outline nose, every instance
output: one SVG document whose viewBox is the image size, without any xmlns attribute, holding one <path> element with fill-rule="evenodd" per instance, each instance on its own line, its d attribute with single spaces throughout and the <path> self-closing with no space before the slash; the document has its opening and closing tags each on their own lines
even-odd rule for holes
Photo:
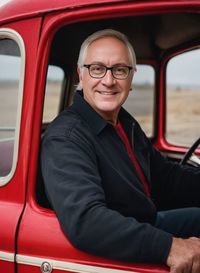
<svg viewBox="0 0 200 273">
<path fill-rule="evenodd" d="M 101 81 L 102 83 L 103 84 L 107 86 L 111 86 L 115 84 L 116 83 L 116 79 L 112 76 L 111 70 L 107 70 L 107 72 L 105 76 L 103 77 Z"/>
</svg>

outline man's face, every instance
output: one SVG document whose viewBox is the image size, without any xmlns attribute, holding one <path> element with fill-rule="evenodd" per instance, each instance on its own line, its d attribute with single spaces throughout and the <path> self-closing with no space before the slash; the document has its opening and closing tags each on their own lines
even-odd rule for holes
<svg viewBox="0 0 200 273">
<path fill-rule="evenodd" d="M 127 98 L 130 90 L 132 79 L 133 72 L 131 71 L 129 75 L 126 79 L 122 80 L 117 79 L 113 78 L 112 74 L 110 70 L 108 70 L 105 76 L 100 79 L 96 79 L 91 77 L 87 68 L 78 69 L 80 84 L 83 90 L 84 98 L 94 109 L 97 112 L 104 118 L 111 121 L 116 121 L 117 116 L 121 106 Z M 128 50 L 124 44 L 119 40 L 113 37 L 105 37 L 99 39 L 95 41 L 89 46 L 85 57 L 84 64 L 102 64 L 108 67 L 111 67 L 117 65 L 121 65 L 132 66 Z"/>
</svg>

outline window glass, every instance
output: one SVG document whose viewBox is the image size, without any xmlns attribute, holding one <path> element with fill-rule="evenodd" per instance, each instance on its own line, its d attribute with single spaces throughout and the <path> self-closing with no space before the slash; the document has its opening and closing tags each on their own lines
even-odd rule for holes
<svg viewBox="0 0 200 273">
<path fill-rule="evenodd" d="M 155 75 L 153 67 L 149 65 L 137 65 L 137 71 L 134 76 L 132 84 L 132 90 L 131 90 L 128 98 L 124 104 L 124 108 L 138 121 L 145 132 L 149 137 L 153 135 L 153 117 L 154 101 L 155 79 Z"/>
<path fill-rule="evenodd" d="M 170 60 L 167 66 L 167 120 L 166 137 L 168 142 L 180 145 L 185 145 L 190 146 L 200 135 L 200 79 L 199 75 L 200 67 L 200 49 L 196 49 L 188 52 L 183 53 L 177 56 Z"/>
<path fill-rule="evenodd" d="M 19 87 L 21 64 L 20 50 L 16 42 L 10 39 L 3 39 L 2 40 L 0 36 L 0 178 L 8 175 L 12 168 L 14 149 L 14 139 L 16 131 L 17 121 L 17 113 L 18 103 Z"/>
<path fill-rule="evenodd" d="M 44 107 L 43 118 L 43 123 L 47 123 L 53 120 L 57 115 L 59 110 L 60 102 L 62 94 L 61 95 L 62 90 L 62 86 L 64 78 L 64 71 L 60 68 L 56 66 L 50 65 L 49 65 L 48 69 L 47 78 Z"/>
</svg>

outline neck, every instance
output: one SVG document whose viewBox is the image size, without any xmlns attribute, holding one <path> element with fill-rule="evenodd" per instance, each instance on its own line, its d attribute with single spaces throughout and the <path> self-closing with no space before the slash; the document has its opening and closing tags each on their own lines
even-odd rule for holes
<svg viewBox="0 0 200 273">
<path fill-rule="evenodd" d="M 103 119 L 107 120 L 106 121 L 114 126 L 117 124 L 118 118 L 118 112 L 114 114 L 113 113 L 111 114 L 107 113 L 103 114 L 105 113 L 99 113 Z"/>
<path fill-rule="evenodd" d="M 105 120 L 109 123 L 113 125 L 114 127 L 117 124 L 119 111 L 120 111 L 120 108 L 114 111 L 98 111 L 96 108 L 97 113 Z"/>
</svg>

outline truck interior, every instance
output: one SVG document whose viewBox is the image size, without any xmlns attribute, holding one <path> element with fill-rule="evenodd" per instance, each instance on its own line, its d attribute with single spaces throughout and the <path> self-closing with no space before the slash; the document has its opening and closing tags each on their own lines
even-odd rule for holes
<svg viewBox="0 0 200 273">
<path fill-rule="evenodd" d="M 199 144 L 199 140 L 195 144 L 189 154 L 183 159 L 184 153 L 189 149 L 183 146 L 182 151 L 179 147 L 179 144 L 168 146 L 172 148 L 168 150 L 160 144 L 160 138 L 159 127 L 163 126 L 163 138 L 165 138 L 166 120 L 166 113 L 167 109 L 166 102 L 166 65 L 169 59 L 175 55 L 189 50 L 198 48 L 200 40 L 200 18 L 198 14 L 187 12 L 175 12 L 173 13 L 166 13 L 142 16 L 122 17 L 93 21 L 88 21 L 62 26 L 55 34 L 52 41 L 49 57 L 49 67 L 54 66 L 62 70 L 62 74 L 60 82 L 60 93 L 53 97 L 51 93 L 52 91 L 51 82 L 48 86 L 48 79 L 47 79 L 42 131 L 44 131 L 49 122 L 61 111 L 72 103 L 73 95 L 76 89 L 78 82 L 76 69 L 79 50 L 82 42 L 86 37 L 97 30 L 108 28 L 119 30 L 127 35 L 135 50 L 138 65 L 147 65 L 153 67 L 154 73 L 154 77 L 153 94 L 150 100 L 152 104 L 152 126 L 150 136 L 153 143 L 171 160 L 177 161 L 179 164 L 182 158 L 185 164 L 189 157 Z M 41 176 L 39 171 L 38 187 L 36 191 L 39 204 L 45 207 L 50 207 L 48 201 L 45 196 Z M 57 100 L 57 107 L 53 114 L 49 113 L 49 105 L 51 105 L 51 97 L 49 102 L 45 100 L 49 93 L 55 101 L 55 96 L 60 96 Z M 146 95 L 140 99 L 144 101 L 150 98 Z M 164 109 L 162 114 L 159 109 Z M 130 103 L 129 108 L 133 107 Z M 134 88 L 134 79 L 133 81 L 133 90 Z"/>
</svg>

